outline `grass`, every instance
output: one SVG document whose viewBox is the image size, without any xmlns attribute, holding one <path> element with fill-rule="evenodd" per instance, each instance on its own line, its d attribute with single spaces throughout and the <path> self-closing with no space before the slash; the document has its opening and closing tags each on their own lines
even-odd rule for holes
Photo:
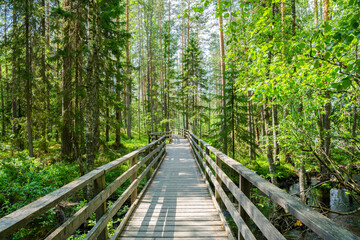
<svg viewBox="0 0 360 240">
<path fill-rule="evenodd" d="M 1 151 L 0 156 L 0 218 L 26 205 L 47 194 L 80 177 L 79 165 L 76 161 L 72 162 L 61 161 L 60 148 L 60 144 L 55 142 L 48 143 L 48 153 L 42 152 L 35 147 L 36 156 L 33 158 L 28 157 L 28 151 L 15 151 L 7 142 L 0 142 Z M 97 167 L 112 161 L 145 145 L 148 143 L 148 135 L 142 134 L 140 139 L 134 133 L 134 139 L 128 139 L 123 136 L 121 146 L 114 147 L 114 136 L 106 143 L 102 142 L 101 146 L 97 155 L 97 159 L 95 165 Z M 51 229 L 58 224 L 59 215 L 56 208 L 50 210 L 29 224 L 27 228 L 21 229 L 13 235 L 10 239 L 41 239 Z M 129 164 L 124 165 L 108 173 L 106 177 L 107 184 L 111 182 L 129 168 Z M 81 191 L 66 201 L 77 202 L 82 202 Z M 121 194 L 129 184 L 128 180 L 117 190 L 116 195 Z M 77 209 L 75 208 L 66 214 L 71 215 Z"/>
</svg>

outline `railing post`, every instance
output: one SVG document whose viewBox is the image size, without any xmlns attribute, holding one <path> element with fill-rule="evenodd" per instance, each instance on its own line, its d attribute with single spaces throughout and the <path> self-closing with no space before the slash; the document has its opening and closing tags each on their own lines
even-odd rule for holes
<svg viewBox="0 0 360 240">
<path fill-rule="evenodd" d="M 195 138 L 193 138 L 194 142 L 198 145 L 199 145 L 199 141 Z M 195 147 L 194 151 L 198 151 L 197 152 L 199 151 L 195 148 L 197 147 Z M 198 161 L 203 161 L 202 160 L 202 159 L 198 159 Z M 200 155 L 200 154 L 199 153 L 199 155 Z M 200 163 L 201 162 L 199 162 L 199 163 Z"/>
<path fill-rule="evenodd" d="M 221 202 L 222 204 L 221 198 L 218 192 L 219 191 L 215 191 L 215 198 L 221 207 L 222 207 L 222 206 Z M 216 164 L 221 170 L 222 168 L 222 163 L 221 159 L 217 156 L 216 157 Z M 215 172 L 215 175 L 216 179 L 220 186 L 222 186 L 222 182 L 220 177 L 219 177 L 217 172 Z"/>
<path fill-rule="evenodd" d="M 135 201 L 137 197 L 137 188 L 135 188 L 133 193 L 131 195 L 131 203 L 132 205 Z M 137 156 L 134 156 L 134 157 L 130 159 L 130 166 L 132 167 L 137 164 L 136 163 Z M 137 176 L 137 170 L 131 177 L 131 183 L 132 183 L 136 180 Z"/>
<path fill-rule="evenodd" d="M 163 142 L 158 142 L 155 146 L 154 144 L 153 150 L 154 150 L 160 146 Z M 160 154 L 161 150 L 160 150 L 153 156 L 151 161 L 153 160 Z M 153 169 L 155 169 L 158 165 L 160 163 L 159 159 L 156 164 L 155 162 Z M 165 136 L 164 142 L 166 143 L 166 138 Z"/>
<path fill-rule="evenodd" d="M 205 151 L 207 156 L 208 155 L 210 158 L 210 152 L 208 148 L 206 146 Z M 205 175 L 208 182 L 211 182 L 210 178 L 206 173 Z M 208 165 L 207 161 L 205 159 L 205 164 Z M 205 172 L 205 169 L 204 170 Z"/>
<path fill-rule="evenodd" d="M 153 169 L 150 169 L 146 175 L 147 180 L 149 180 L 151 177 L 152 173 L 151 170 Z M 151 151 L 151 149 L 152 148 L 148 147 L 145 152 L 145 157 L 149 155 Z M 146 163 L 147 163 L 146 166 L 147 166 L 151 163 L 151 159 L 148 159 Z"/>
<path fill-rule="evenodd" d="M 242 191 L 250 200 L 250 191 L 251 183 L 245 178 L 241 175 L 239 177 L 239 185 L 240 191 Z M 246 225 L 250 227 L 250 219 L 248 215 L 243 208 L 242 209 L 240 202 L 239 204 L 239 212 L 241 217 L 244 221 L 246 224 Z M 243 236 L 241 234 L 239 230 L 238 233 L 238 239 L 240 240 L 244 240 Z"/>
<path fill-rule="evenodd" d="M 104 190 L 106 186 L 105 177 L 105 172 L 93 182 L 95 182 L 95 190 L 96 194 L 98 194 L 103 190 Z M 104 203 L 102 203 L 95 212 L 96 214 L 96 221 L 99 221 L 101 217 L 105 214 L 106 210 L 106 200 L 105 198 Z M 99 240 L 106 240 L 107 238 L 107 230 L 106 228 L 99 234 L 98 239 Z"/>
</svg>

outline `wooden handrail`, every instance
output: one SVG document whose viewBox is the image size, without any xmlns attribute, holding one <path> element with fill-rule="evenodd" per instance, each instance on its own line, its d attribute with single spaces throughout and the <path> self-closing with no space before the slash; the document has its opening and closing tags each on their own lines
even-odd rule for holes
<svg viewBox="0 0 360 240">
<path fill-rule="evenodd" d="M 166 153 L 165 148 L 165 135 L 147 145 L 124 156 L 100 167 L 94 170 L 72 182 L 4 217 L 0 219 L 0 239 L 5 238 L 20 228 L 24 227 L 35 218 L 39 216 L 51 208 L 56 206 L 61 201 L 85 187 L 88 184 L 96 183 L 95 186 L 98 185 L 97 195 L 92 199 L 88 203 L 48 236 L 47 239 L 65 239 L 71 235 L 93 213 L 96 211 L 97 215 L 97 223 L 87 235 L 87 239 L 93 239 L 99 236 L 99 240 L 107 237 L 101 235 L 106 233 L 104 230 L 108 222 L 111 218 L 120 209 L 123 204 L 137 189 L 139 183 L 160 159 L 164 157 Z M 125 172 L 105 188 L 105 173 L 111 171 L 127 161 L 135 158 L 144 151 L 149 153 Z M 136 173 L 144 164 L 148 164 L 146 168 L 138 177 L 133 179 L 130 185 L 127 189 L 111 207 L 106 211 L 99 211 L 102 205 L 106 206 L 106 199 L 121 186 L 125 181 Z"/>
<path fill-rule="evenodd" d="M 209 152 L 212 152 L 216 158 L 237 172 L 243 181 L 247 181 L 261 191 L 275 203 L 279 205 L 292 214 L 310 229 L 324 239 L 331 239 L 354 240 L 360 238 L 351 232 L 340 226 L 321 214 L 304 204 L 294 197 L 264 179 L 238 162 L 213 147 L 187 130 L 184 130 L 185 136 L 189 141 L 195 156 L 200 163 L 204 168 L 207 175 L 208 175 L 220 197 L 239 228 L 245 239 L 252 239 L 244 225 L 244 221 L 240 221 L 239 217 L 244 215 L 239 211 L 235 211 L 233 206 L 228 203 L 231 202 L 223 191 L 218 181 L 220 180 L 230 191 L 239 203 L 239 207 L 245 211 L 258 227 L 263 234 L 268 239 L 285 239 L 256 207 L 247 196 L 249 195 L 242 191 L 241 187 L 237 187 L 227 175 L 223 172 L 221 167 L 209 156 Z M 216 178 L 208 166 L 212 168 L 219 179 Z"/>
<path fill-rule="evenodd" d="M 149 143 L 160 138 L 160 137 L 164 136 L 169 139 L 171 138 L 172 134 L 172 130 L 164 132 L 155 132 L 147 134 L 149 135 Z"/>
</svg>

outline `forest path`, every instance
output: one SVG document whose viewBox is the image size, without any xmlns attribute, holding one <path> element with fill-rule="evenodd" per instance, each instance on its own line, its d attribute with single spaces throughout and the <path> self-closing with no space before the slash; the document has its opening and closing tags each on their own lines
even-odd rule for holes
<svg viewBox="0 0 360 240">
<path fill-rule="evenodd" d="M 177 135 L 173 135 L 173 143 L 166 146 L 167 156 L 147 191 L 134 211 L 126 226 L 120 236 L 120 239 L 173 239 L 182 238 L 217 240 L 229 239 L 223 224 L 213 202 L 204 179 L 199 170 L 192 155 L 188 141 L 181 136 Z"/>
</svg>

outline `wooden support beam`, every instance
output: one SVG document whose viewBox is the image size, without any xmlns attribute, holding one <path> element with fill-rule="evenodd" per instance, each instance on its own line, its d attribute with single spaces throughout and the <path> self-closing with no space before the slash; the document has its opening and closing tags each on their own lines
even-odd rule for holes
<svg viewBox="0 0 360 240">
<path fill-rule="evenodd" d="M 219 195 L 218 191 L 215 190 L 215 197 L 220 206 L 222 207 L 220 195 Z M 220 158 L 216 156 L 216 164 L 221 170 L 222 168 L 222 162 Z M 217 171 L 215 174 L 216 180 L 219 184 L 220 187 L 222 187 L 222 183 L 221 179 L 218 174 Z"/>
<path fill-rule="evenodd" d="M 131 203 L 132 205 L 135 201 L 137 197 L 137 188 L 136 188 L 131 195 Z M 136 165 L 136 161 L 137 157 L 136 156 L 134 157 L 130 160 L 130 165 L 131 167 Z M 137 178 L 137 170 L 131 177 L 131 183 L 133 183 Z"/>
<path fill-rule="evenodd" d="M 239 188 L 241 192 L 243 192 L 248 199 L 252 199 L 250 197 L 250 191 L 251 183 L 245 178 L 240 175 L 239 178 Z M 250 227 L 250 218 L 248 214 L 246 213 L 245 209 L 241 206 L 241 202 L 239 202 L 239 212 L 241 217 L 247 225 L 248 226 Z M 238 233 L 238 239 L 240 240 L 244 240 L 243 236 L 241 234 L 239 230 Z"/>
<path fill-rule="evenodd" d="M 105 178 L 105 173 L 95 180 L 95 189 L 96 195 L 98 194 L 105 189 L 106 185 Z M 101 218 L 106 212 L 106 198 L 105 201 L 97 208 L 95 212 L 96 214 L 96 221 L 99 221 Z M 107 240 L 108 238 L 107 230 L 105 229 L 99 234 L 98 239 L 99 240 Z"/>
</svg>

